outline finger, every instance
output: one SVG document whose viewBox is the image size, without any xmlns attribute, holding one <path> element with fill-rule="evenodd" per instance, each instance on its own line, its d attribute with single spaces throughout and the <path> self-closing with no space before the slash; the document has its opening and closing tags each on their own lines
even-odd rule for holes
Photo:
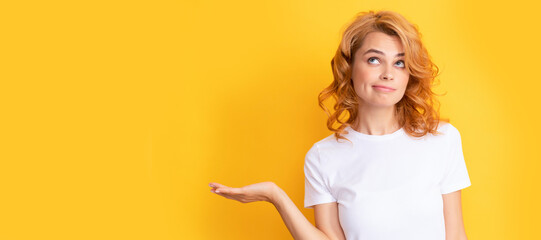
<svg viewBox="0 0 541 240">
<path fill-rule="evenodd" d="M 217 195 L 227 198 L 230 198 L 228 196 L 223 194 L 224 193 L 215 192 L 214 190 L 210 190 Z"/>
<path fill-rule="evenodd" d="M 219 183 L 213 182 L 212 182 L 208 184 L 210 185 L 208 186 L 215 188 L 224 187 L 228 187 Z"/>
<path fill-rule="evenodd" d="M 228 194 L 229 193 L 217 192 L 213 192 L 216 194 L 225 198 L 231 199 L 233 200 L 237 200 L 234 195 Z M 213 191 L 212 189 L 211 191 Z"/>
<path fill-rule="evenodd" d="M 221 193 L 216 193 L 216 194 L 225 198 L 241 202 L 243 202 L 241 203 L 247 202 L 242 199 L 234 195 L 225 194 Z"/>
<path fill-rule="evenodd" d="M 220 188 L 214 187 L 216 188 L 211 189 L 211 192 L 219 194 L 217 193 L 225 194 L 223 193 L 228 193 L 228 189 L 226 188 Z"/>
<path fill-rule="evenodd" d="M 230 188 L 226 187 L 221 187 L 214 189 L 216 193 L 229 194 L 231 194 L 231 192 Z"/>
<path fill-rule="evenodd" d="M 239 188 L 223 187 L 221 187 L 216 189 L 217 191 L 222 193 L 234 195 L 241 194 L 242 192 L 243 191 Z"/>
<path fill-rule="evenodd" d="M 228 189 L 230 194 L 240 194 L 242 193 L 242 189 L 240 188 L 230 188 Z"/>
</svg>

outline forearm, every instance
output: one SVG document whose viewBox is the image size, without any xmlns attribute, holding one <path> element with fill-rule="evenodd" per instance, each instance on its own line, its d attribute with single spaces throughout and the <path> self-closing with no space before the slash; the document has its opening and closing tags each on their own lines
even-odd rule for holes
<svg viewBox="0 0 541 240">
<path fill-rule="evenodd" d="M 328 240 L 329 238 L 321 231 L 311 224 L 295 205 L 284 191 L 280 187 L 276 186 L 271 202 L 276 208 L 280 214 L 285 224 L 289 231 L 292 235 L 294 239 L 299 240 Z"/>
<path fill-rule="evenodd" d="M 467 236 L 465 234 L 459 235 L 452 235 L 446 234 L 446 238 L 444 239 L 449 240 L 468 240 Z"/>
</svg>

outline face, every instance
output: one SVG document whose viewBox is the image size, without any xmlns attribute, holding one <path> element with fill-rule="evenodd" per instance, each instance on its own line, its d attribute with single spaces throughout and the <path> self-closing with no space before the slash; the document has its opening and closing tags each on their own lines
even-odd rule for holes
<svg viewBox="0 0 541 240">
<path fill-rule="evenodd" d="M 409 78 L 409 74 L 405 67 L 404 49 L 398 36 L 393 36 L 380 32 L 371 32 L 366 36 L 362 45 L 355 54 L 354 61 L 352 68 L 352 79 L 357 96 L 361 99 L 362 105 L 366 107 L 392 107 L 401 100 L 405 92 Z"/>
</svg>

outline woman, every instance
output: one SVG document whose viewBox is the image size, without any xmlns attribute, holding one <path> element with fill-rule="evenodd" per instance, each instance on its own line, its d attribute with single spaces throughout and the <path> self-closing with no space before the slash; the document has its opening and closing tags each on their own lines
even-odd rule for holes
<svg viewBox="0 0 541 240">
<path fill-rule="evenodd" d="M 304 217 L 284 191 L 272 182 L 257 183 L 240 188 L 231 188 L 218 183 L 211 183 L 212 192 L 224 197 L 242 202 L 267 201 L 274 204 L 294 239 L 396 239 L 435 240 L 466 239 L 462 218 L 460 190 L 471 185 L 462 152 L 460 133 L 450 123 L 441 121 L 436 106 L 437 102 L 431 89 L 439 70 L 432 62 L 420 39 L 421 35 L 416 26 L 408 22 L 403 16 L 391 11 L 361 12 L 343 33 L 342 40 L 331 63 L 334 76 L 333 83 L 319 94 L 319 103 L 329 116 L 327 127 L 335 133 L 315 143 L 306 155 L 304 167 L 305 179 L 305 207 L 315 209 L 315 227 Z M 337 100 L 332 115 L 322 102 L 332 96 Z"/>
</svg>

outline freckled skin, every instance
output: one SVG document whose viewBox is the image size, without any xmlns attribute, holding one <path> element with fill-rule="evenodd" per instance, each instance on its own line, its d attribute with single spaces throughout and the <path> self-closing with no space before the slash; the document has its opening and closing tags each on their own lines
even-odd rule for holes
<svg viewBox="0 0 541 240">
<path fill-rule="evenodd" d="M 392 107 L 401 100 L 405 92 L 409 78 L 409 74 L 404 65 L 404 57 L 396 57 L 396 54 L 405 52 L 398 36 L 393 36 L 380 32 L 371 32 L 365 37 L 362 47 L 356 51 L 352 71 L 352 77 L 354 88 L 361 101 L 364 108 L 385 107 Z M 372 87 L 374 85 L 382 85 L 397 89 L 392 92 L 382 92 L 377 90 Z M 375 49 L 384 53 L 384 55 L 372 52 L 364 54 L 368 49 Z"/>
</svg>

